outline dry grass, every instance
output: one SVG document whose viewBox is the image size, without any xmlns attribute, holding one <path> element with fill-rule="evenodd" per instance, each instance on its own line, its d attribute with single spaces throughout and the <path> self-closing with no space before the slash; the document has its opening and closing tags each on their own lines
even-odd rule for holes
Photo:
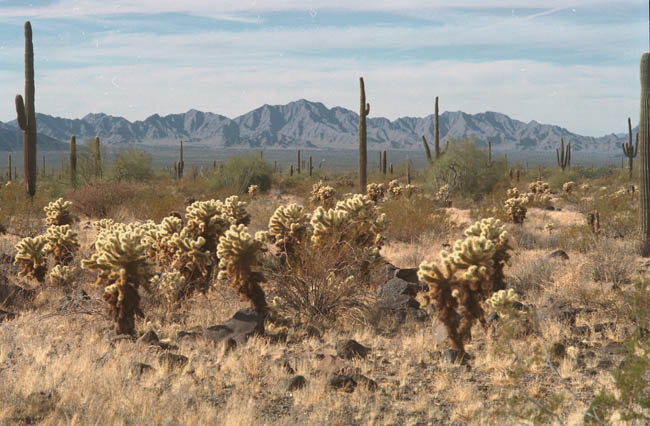
<svg viewBox="0 0 650 426">
<path fill-rule="evenodd" d="M 157 361 L 164 349 L 113 337 L 112 324 L 104 312 L 98 288 L 92 286 L 93 277 L 82 273 L 75 289 L 39 288 L 37 298 L 13 320 L 0 323 L 0 424 L 215 424 L 224 425 L 365 424 L 381 425 L 468 424 L 520 424 L 515 415 L 535 407 L 530 400 L 545 404 L 554 392 L 565 396 L 554 412 L 566 424 L 580 424 L 592 399 L 602 388 L 613 389 L 611 371 L 622 360 L 621 343 L 632 328 L 623 298 L 641 265 L 631 241 L 606 235 L 595 237 L 584 230 L 584 214 L 575 196 L 555 202 L 563 211 L 530 210 L 523 226 L 508 225 L 515 249 L 512 265 L 504 270 L 509 286 L 521 293 L 521 301 L 532 308 L 538 323 L 527 333 L 518 334 L 505 345 L 494 338 L 495 328 L 475 329 L 468 351 L 473 357 L 470 370 L 445 360 L 445 330 L 434 318 L 423 323 L 410 323 L 394 334 L 369 326 L 323 328 L 322 338 L 305 338 L 302 327 L 288 327 L 288 342 L 276 343 L 258 336 L 229 352 L 201 337 L 178 338 L 178 332 L 224 323 L 242 304 L 228 288 L 214 288 L 205 295 L 196 295 L 174 309 L 157 303 L 153 296 L 142 296 L 146 318 L 137 322 L 139 334 L 153 329 L 161 339 L 178 347 L 169 351 L 189 358 L 186 366 L 170 371 Z M 402 239 L 410 219 L 399 218 L 399 204 L 386 206 L 402 228 L 383 247 L 381 255 L 397 267 L 417 267 L 422 260 L 437 260 L 439 251 L 462 235 L 463 224 L 471 223 L 469 210 L 447 208 L 444 217 L 460 226 L 443 230 L 416 221 L 412 235 Z M 131 195 L 146 197 L 147 209 L 141 209 L 115 191 L 116 201 L 96 200 L 98 189 L 75 192 L 88 207 L 77 206 L 94 217 L 104 214 L 119 219 L 159 219 L 171 210 L 182 210 L 185 198 L 198 195 L 221 196 L 205 187 L 189 190 L 184 182 L 170 189 L 165 197 L 147 196 L 144 188 L 158 187 L 154 184 L 130 187 Z M 378 389 L 373 391 L 359 387 L 353 394 L 329 389 L 326 377 L 317 373 L 321 355 L 336 354 L 336 342 L 350 337 L 373 349 L 366 359 L 346 361 L 346 366 L 376 381 Z M 303 200 L 311 185 L 287 180 L 284 194 L 273 191 L 250 202 L 253 231 L 265 228 L 272 213 L 281 202 Z M 532 355 L 537 347 L 549 351 L 558 342 L 566 347 L 567 356 L 556 358 L 552 367 L 541 360 L 520 373 L 516 364 Z M 61 309 L 61 299 L 76 289 L 84 289 L 92 298 L 75 309 Z M 86 257 L 95 235 L 85 219 L 73 227 L 80 234 L 81 256 Z M 285 362 L 308 380 L 305 388 L 288 392 L 287 384 L 292 375 L 282 366 Z M 13 254 L 17 236 L 0 237 L 0 253 Z M 31 224 L 13 228 L 38 230 L 42 213 L 34 209 Z M 567 252 L 569 260 L 548 259 L 546 254 L 560 247 Z M 20 283 L 11 266 L 1 266 L 10 282 Z M 140 374 L 139 362 L 154 368 Z M 550 221 L 557 227 L 550 233 L 543 228 Z M 524 397 L 523 403 L 512 406 L 514 399 Z M 596 325 L 613 322 L 596 332 Z"/>
</svg>

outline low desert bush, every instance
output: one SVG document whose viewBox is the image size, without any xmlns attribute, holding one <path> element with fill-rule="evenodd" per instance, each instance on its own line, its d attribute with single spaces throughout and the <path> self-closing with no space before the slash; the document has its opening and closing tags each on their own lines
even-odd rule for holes
<svg viewBox="0 0 650 426">
<path fill-rule="evenodd" d="M 110 176 L 114 179 L 119 182 L 124 180 L 129 181 L 137 181 L 142 182 L 150 180 L 154 174 L 151 163 L 152 159 L 151 155 L 140 149 L 134 148 L 128 148 L 117 153 L 113 161 L 110 166 Z"/>
<path fill-rule="evenodd" d="M 431 200 L 423 197 L 413 197 L 411 198 L 389 199 L 381 205 L 381 209 L 386 215 L 391 225 L 386 231 L 385 235 L 388 241 L 394 240 L 405 242 L 413 242 L 419 240 L 420 237 L 428 233 L 433 233 L 443 238 L 450 233 L 454 231 L 454 226 L 449 217 L 445 209 L 437 207 L 435 203 Z"/>
<path fill-rule="evenodd" d="M 247 193 L 248 189 L 251 185 L 257 185 L 262 193 L 267 191 L 271 188 L 273 170 L 272 166 L 254 154 L 234 156 L 226 161 L 223 167 L 214 174 L 214 185 L 218 188 L 229 187 L 242 194 Z"/>
</svg>

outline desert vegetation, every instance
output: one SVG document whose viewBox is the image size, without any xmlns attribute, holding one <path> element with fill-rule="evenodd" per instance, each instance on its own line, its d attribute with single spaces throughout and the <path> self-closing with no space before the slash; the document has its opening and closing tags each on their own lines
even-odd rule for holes
<svg viewBox="0 0 650 426">
<path fill-rule="evenodd" d="M 436 123 L 433 153 L 422 138 L 429 165 L 419 171 L 404 163 L 404 173 L 388 173 L 387 151 L 381 152 L 376 171 L 368 171 L 366 117 L 371 111 L 360 79 L 359 169 L 345 174 L 313 169 L 311 156 L 305 168 L 297 149 L 295 165 L 283 173 L 255 153 L 236 156 L 214 167 L 186 169 L 181 141 L 178 161 L 164 169 L 155 169 L 146 153 L 131 148 L 108 162 L 99 137 L 78 148 L 72 136 L 69 162 L 59 174 L 36 179 L 31 26 L 26 24 L 26 103 L 16 98 L 18 121 L 25 134 L 24 183 L 8 173 L 0 188 L 0 424 L 500 424 L 649 424 L 650 319 L 649 248 L 649 167 L 646 154 L 634 175 L 632 139 L 624 146 L 629 168 L 572 166 L 571 147 L 562 140 L 556 152 L 558 167 L 532 170 L 493 156 L 492 151 L 471 140 L 450 141 L 441 149 Z M 641 152 L 648 149 L 648 111 L 640 127 Z M 647 96 L 650 54 L 641 62 Z"/>
</svg>

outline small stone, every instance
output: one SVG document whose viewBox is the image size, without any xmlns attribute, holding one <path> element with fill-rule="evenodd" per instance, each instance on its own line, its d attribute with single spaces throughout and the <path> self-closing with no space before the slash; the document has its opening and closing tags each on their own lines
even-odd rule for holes
<svg viewBox="0 0 650 426">
<path fill-rule="evenodd" d="M 495 312 L 493 312 L 489 314 L 487 318 L 487 322 L 489 322 L 489 323 L 498 321 L 500 319 L 499 315 Z"/>
<path fill-rule="evenodd" d="M 139 338 L 138 339 L 137 341 L 141 343 L 150 344 L 154 344 L 159 342 L 159 339 L 157 335 L 153 330 L 149 330 Z"/>
<path fill-rule="evenodd" d="M 581 336 L 586 336 L 590 334 L 590 329 L 588 326 L 584 325 L 585 326 L 577 326 L 571 327 L 571 332 L 576 335 Z"/>
<path fill-rule="evenodd" d="M 557 342 L 552 345 L 551 350 L 551 356 L 555 359 L 561 359 L 565 357 L 566 355 L 566 349 L 565 345 L 559 342 Z"/>
<path fill-rule="evenodd" d="M 418 272 L 418 268 L 406 268 L 402 269 L 397 269 L 395 273 L 395 277 L 411 283 L 419 284 Z"/>
<path fill-rule="evenodd" d="M 371 349 L 360 344 L 354 340 L 350 339 L 351 340 L 337 342 L 336 347 L 337 355 L 343 359 L 362 358 L 366 358 Z"/>
<path fill-rule="evenodd" d="M 602 359 L 597 363 L 596 368 L 598 369 L 605 370 L 609 369 L 613 367 L 613 363 L 611 360 L 607 359 Z"/>
<path fill-rule="evenodd" d="M 471 360 L 471 356 L 467 353 L 466 353 L 461 357 L 457 350 L 452 349 L 448 349 L 444 351 L 444 357 L 445 361 L 452 364 L 459 363 L 459 361 L 461 365 L 468 365 L 468 361 Z"/>
<path fill-rule="evenodd" d="M 353 393 L 358 383 L 350 376 L 346 375 L 336 375 L 336 374 L 329 377 L 328 384 L 332 389 L 342 390 L 348 393 Z"/>
<path fill-rule="evenodd" d="M 544 210 L 549 211 L 555 211 L 556 209 L 551 205 L 548 206 L 544 208 L 546 209 Z"/>
<path fill-rule="evenodd" d="M 553 259 L 569 260 L 569 258 L 568 254 L 564 251 L 560 249 L 559 249 L 547 254 L 546 258 Z"/>
<path fill-rule="evenodd" d="M 307 382 L 304 376 L 300 375 L 296 375 L 290 379 L 287 388 L 288 391 L 292 391 L 304 388 L 306 386 Z"/>
<path fill-rule="evenodd" d="M 595 324 L 593 327 L 594 331 L 597 332 L 603 332 L 607 329 L 610 329 L 615 327 L 615 323 L 611 322 L 606 322 L 608 323 L 603 323 Z"/>
<path fill-rule="evenodd" d="M 354 374 L 350 376 L 358 385 L 369 391 L 376 391 L 378 388 L 378 384 L 373 380 L 363 375 L 359 374 Z"/>
<path fill-rule="evenodd" d="M 185 367 L 189 361 L 188 358 L 182 355 L 170 353 L 164 353 L 159 356 L 158 360 L 160 365 L 168 371 L 179 370 Z"/>
<path fill-rule="evenodd" d="M 146 373 L 153 372 L 154 368 L 150 365 L 144 363 L 136 362 L 132 362 L 129 366 L 129 370 L 132 376 L 135 377 L 139 377 Z"/>
</svg>

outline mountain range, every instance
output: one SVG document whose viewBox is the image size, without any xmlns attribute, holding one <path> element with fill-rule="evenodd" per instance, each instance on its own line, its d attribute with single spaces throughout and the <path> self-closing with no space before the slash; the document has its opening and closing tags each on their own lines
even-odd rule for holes
<svg viewBox="0 0 650 426">
<path fill-rule="evenodd" d="M 110 147 L 137 145 L 148 148 L 165 145 L 177 145 L 182 139 L 187 146 L 212 148 L 323 149 L 356 149 L 358 142 L 358 113 L 341 107 L 328 108 L 321 103 L 302 99 L 283 105 L 265 105 L 233 119 L 217 114 L 192 109 L 184 113 L 162 116 L 155 114 L 142 121 L 131 122 L 124 118 L 101 113 L 89 114 L 80 119 L 68 119 L 38 113 L 36 118 L 39 148 L 46 151 L 66 150 L 70 136 L 75 135 L 81 141 L 97 136 Z M 471 137 L 484 146 L 491 140 L 494 151 L 550 151 L 557 147 L 561 138 L 572 145 L 573 150 L 587 152 L 605 152 L 620 151 L 620 143 L 627 140 L 627 134 L 612 134 L 599 137 L 592 137 L 577 135 L 559 126 L 544 124 L 533 121 L 526 123 L 496 112 L 469 114 L 459 111 L 442 113 L 439 118 L 441 142 Z M 434 114 L 421 117 L 403 117 L 392 121 L 381 117 L 368 117 L 367 122 L 368 149 L 423 150 L 422 135 L 432 144 L 434 129 Z M 15 151 L 22 148 L 21 132 L 15 121 L 0 124 L 0 151 Z"/>
</svg>

